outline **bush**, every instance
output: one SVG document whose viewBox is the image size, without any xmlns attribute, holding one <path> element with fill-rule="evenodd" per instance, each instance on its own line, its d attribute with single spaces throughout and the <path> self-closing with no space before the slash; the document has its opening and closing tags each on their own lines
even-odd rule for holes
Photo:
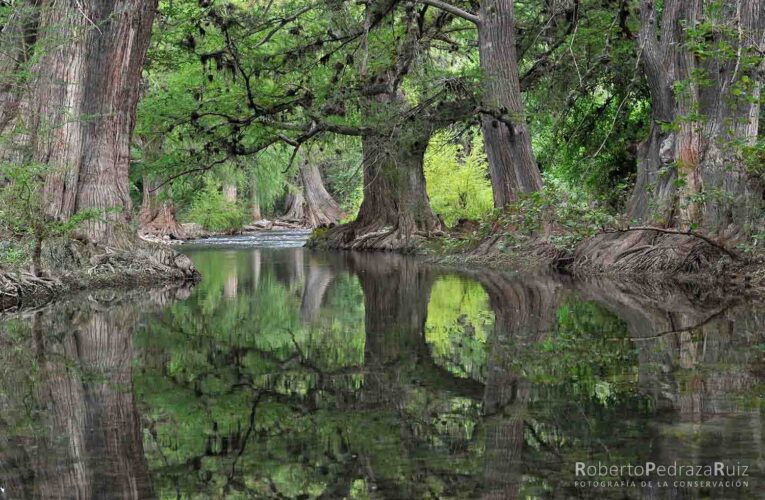
<svg viewBox="0 0 765 500">
<path fill-rule="evenodd" d="M 219 232 L 233 232 L 242 228 L 247 219 L 244 209 L 235 203 L 227 201 L 220 190 L 220 185 L 213 181 L 207 181 L 204 189 L 194 197 L 186 217 L 188 221 L 200 224 L 205 230 Z"/>
<path fill-rule="evenodd" d="M 424 166 L 428 193 L 433 210 L 442 217 L 447 226 L 452 226 L 461 219 L 477 220 L 492 212 L 493 206 L 493 197 L 491 184 L 488 178 L 488 163 L 484 152 L 480 134 L 475 135 L 468 155 L 462 145 L 451 143 L 446 134 L 438 134 L 432 140 L 426 153 Z"/>
</svg>

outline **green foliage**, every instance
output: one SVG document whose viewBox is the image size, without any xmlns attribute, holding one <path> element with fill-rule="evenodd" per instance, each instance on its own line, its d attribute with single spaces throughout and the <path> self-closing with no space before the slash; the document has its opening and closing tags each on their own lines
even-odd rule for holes
<svg viewBox="0 0 765 500">
<path fill-rule="evenodd" d="M 494 325 L 494 316 L 489 305 L 488 295 L 477 282 L 450 276 L 438 280 L 433 286 L 428 307 L 428 315 L 425 330 L 425 337 L 437 362 L 447 367 L 449 371 L 460 377 L 467 377 L 483 380 L 485 376 L 486 362 L 486 344 Z"/>
<path fill-rule="evenodd" d="M 446 133 L 440 133 L 433 138 L 426 153 L 424 167 L 428 194 L 433 210 L 441 217 L 448 226 L 452 226 L 461 219 L 478 220 L 493 210 L 493 198 L 491 185 L 488 179 L 488 166 L 480 134 L 473 135 L 468 153 L 463 145 L 454 143 Z"/>
<path fill-rule="evenodd" d="M 557 310 L 558 322 L 554 332 L 525 354 L 534 360 L 529 362 L 525 357 L 521 364 L 531 380 L 548 384 L 565 384 L 574 395 L 593 399 L 604 405 L 612 404 L 627 391 L 634 391 L 638 373 L 630 367 L 636 364 L 635 354 L 630 342 L 625 323 L 595 303 L 569 298 Z"/>
<path fill-rule="evenodd" d="M 46 165 L 36 164 L 28 164 L 20 165 L 7 163 L 0 165 L 0 179 L 4 179 L 5 183 L 0 185 L 0 234 L 4 235 L 0 243 L 0 267 L 15 269 L 19 268 L 32 260 L 35 270 L 39 271 L 39 252 L 44 240 L 51 238 L 68 237 L 84 222 L 108 215 L 96 210 L 82 210 L 65 221 L 54 220 L 45 213 L 42 200 L 42 192 L 44 177 L 50 170 Z"/>
<path fill-rule="evenodd" d="M 207 180 L 205 187 L 193 199 L 186 217 L 190 222 L 198 223 L 207 230 L 219 232 L 231 232 L 242 228 L 247 220 L 246 212 L 238 204 L 227 201 L 220 189 L 220 184 L 212 180 Z"/>
<path fill-rule="evenodd" d="M 522 196 L 503 211 L 484 221 L 481 231 L 487 235 L 496 228 L 501 227 L 505 229 L 505 248 L 509 251 L 516 245 L 522 244 L 529 238 L 544 231 L 550 231 L 550 243 L 563 250 L 572 250 L 578 242 L 599 232 L 608 227 L 616 225 L 617 220 L 608 209 L 588 201 L 586 197 L 565 191 L 554 184 L 549 184 L 541 191 Z"/>
</svg>

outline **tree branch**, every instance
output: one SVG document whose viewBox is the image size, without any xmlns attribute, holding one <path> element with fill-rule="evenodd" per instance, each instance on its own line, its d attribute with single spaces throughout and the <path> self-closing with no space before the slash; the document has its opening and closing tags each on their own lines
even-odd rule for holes
<svg viewBox="0 0 765 500">
<path fill-rule="evenodd" d="M 479 27 L 481 23 L 479 16 L 442 1 L 438 0 L 419 0 L 420 3 L 435 7 L 455 16 L 471 22 Z"/>
</svg>

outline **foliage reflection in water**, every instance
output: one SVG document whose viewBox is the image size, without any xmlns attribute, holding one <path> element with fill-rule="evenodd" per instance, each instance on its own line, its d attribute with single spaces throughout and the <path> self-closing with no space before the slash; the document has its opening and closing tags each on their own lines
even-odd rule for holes
<svg viewBox="0 0 765 500">
<path fill-rule="evenodd" d="M 683 497 L 757 498 L 761 492 L 764 308 L 745 304 L 708 304 L 680 290 L 642 290 L 605 281 L 576 282 L 560 277 L 530 277 L 478 271 L 449 274 L 397 255 L 318 254 L 301 249 L 199 248 L 190 254 L 205 279 L 194 291 L 171 289 L 126 294 L 100 293 L 7 319 L 1 324 L 0 405 L 0 483 L 8 498 L 66 496 L 85 498 L 216 497 L 267 498 L 452 498 Z M 706 464 L 721 460 L 749 465 L 747 487 L 687 489 L 670 483 L 662 489 L 607 488 L 575 487 L 575 462 L 619 464 L 659 463 Z"/>
</svg>

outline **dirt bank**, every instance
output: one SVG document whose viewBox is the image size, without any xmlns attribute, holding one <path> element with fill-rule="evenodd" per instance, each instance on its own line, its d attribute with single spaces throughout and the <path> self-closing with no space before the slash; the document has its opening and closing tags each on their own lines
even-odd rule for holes
<svg viewBox="0 0 765 500">
<path fill-rule="evenodd" d="M 35 275 L 26 271 L 0 271 L 0 312 L 41 305 L 57 298 L 81 291 L 114 288 L 120 289 L 172 283 L 195 282 L 201 278 L 188 257 L 166 246 L 142 242 L 127 250 L 99 246 L 77 240 L 61 240 L 45 243 L 42 254 L 42 272 Z"/>
</svg>

